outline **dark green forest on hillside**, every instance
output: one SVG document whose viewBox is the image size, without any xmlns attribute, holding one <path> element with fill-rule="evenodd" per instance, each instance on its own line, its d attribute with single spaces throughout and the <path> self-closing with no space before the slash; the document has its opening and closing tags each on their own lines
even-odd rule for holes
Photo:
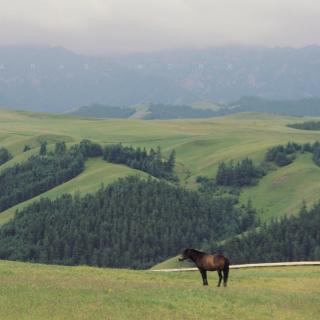
<svg viewBox="0 0 320 320">
<path fill-rule="evenodd" d="M 222 162 L 219 165 L 216 177 L 216 185 L 234 186 L 239 187 L 255 185 L 260 178 L 264 176 L 265 173 L 263 169 L 255 166 L 254 165 L 252 160 L 248 158 L 237 162 L 236 163 L 232 162 L 228 163 Z"/>
<path fill-rule="evenodd" d="M 305 121 L 307 122 L 299 123 L 289 124 L 286 126 L 293 128 L 303 130 L 320 130 L 320 121 Z"/>
<path fill-rule="evenodd" d="M 284 166 L 288 165 L 294 161 L 297 153 L 299 152 L 301 153 L 308 152 L 313 154 L 313 160 L 316 165 L 320 166 L 320 142 L 318 140 L 312 144 L 308 143 L 302 144 L 298 144 L 294 142 L 288 142 L 287 145 L 280 145 L 270 148 L 267 152 L 264 159 L 268 162 L 273 162 L 279 166 Z"/>
<path fill-rule="evenodd" d="M 206 193 L 214 193 L 221 192 L 221 187 L 225 187 L 232 188 L 234 192 L 239 193 L 241 188 L 247 186 L 252 186 L 257 184 L 259 180 L 267 173 L 261 166 L 255 166 L 250 158 L 246 158 L 237 162 L 231 161 L 227 163 L 223 161 L 219 164 L 217 172 L 215 178 L 210 178 L 202 176 L 197 177 L 196 181 L 199 185 L 199 191 Z"/>
<path fill-rule="evenodd" d="M 279 221 L 274 221 L 269 224 L 264 224 L 256 230 L 250 231 L 244 235 L 227 240 L 222 245 L 217 243 L 208 247 L 213 251 L 218 249 L 228 256 L 232 257 L 232 263 L 266 262 L 289 261 L 320 260 L 320 203 L 308 211 L 304 206 L 297 217 L 284 218 Z"/>
<path fill-rule="evenodd" d="M 135 169 L 144 171 L 155 177 L 176 181 L 178 177 L 174 176 L 175 156 L 174 150 L 169 155 L 168 160 L 164 160 L 160 148 L 152 149 L 148 152 L 144 149 L 129 147 L 125 147 L 120 144 L 114 145 L 110 145 L 104 149 L 98 144 L 85 139 L 81 141 L 79 145 L 74 145 L 69 149 L 66 148 L 65 142 L 56 142 L 54 152 L 47 152 L 47 141 L 42 141 L 40 147 L 39 154 L 31 156 L 28 160 L 22 163 L 3 170 L 0 174 L 0 212 L 5 210 L 19 203 L 32 198 L 57 186 L 73 178 L 79 174 L 84 170 L 85 160 L 92 157 L 102 157 L 108 162 L 124 164 Z M 0 148 L 0 154 L 2 161 L 8 161 L 12 157 L 6 149 Z"/>
<path fill-rule="evenodd" d="M 114 163 L 124 164 L 132 168 L 140 170 L 146 172 L 155 177 L 159 178 L 163 178 L 169 180 L 177 180 L 177 178 L 174 174 L 173 170 L 175 165 L 175 153 L 174 149 L 169 155 L 168 160 L 164 160 L 162 154 L 160 146 L 155 151 L 152 147 L 148 153 L 145 148 L 143 149 L 124 146 L 121 144 L 115 144 L 106 146 L 103 152 L 103 159 L 109 162 Z"/>
<path fill-rule="evenodd" d="M 79 174 L 84 170 L 85 158 L 102 155 L 102 150 L 99 145 L 92 143 L 88 140 L 84 140 L 78 145 L 74 145 L 68 151 L 64 142 L 58 142 L 56 143 L 54 152 L 47 152 L 47 145 L 44 140 L 41 144 L 39 155 L 33 155 L 26 161 L 20 164 L 17 164 L 12 167 L 5 169 L 0 173 L 0 212 L 21 202 L 32 198 L 44 192 L 73 178 Z"/>
<path fill-rule="evenodd" d="M 208 241 L 212 242 L 244 231 L 256 225 L 255 212 L 250 206 L 236 207 L 236 199 L 232 197 L 208 198 L 194 191 L 190 191 L 170 185 L 164 181 L 150 180 L 144 181 L 134 176 L 121 180 L 95 193 L 81 198 L 65 195 L 55 200 L 43 199 L 20 211 L 13 220 L 0 229 L 0 259 L 6 259 L 71 265 L 84 264 L 101 266 L 118 267 L 147 268 L 175 254 L 185 247 L 190 246 L 199 246 Z"/>
</svg>

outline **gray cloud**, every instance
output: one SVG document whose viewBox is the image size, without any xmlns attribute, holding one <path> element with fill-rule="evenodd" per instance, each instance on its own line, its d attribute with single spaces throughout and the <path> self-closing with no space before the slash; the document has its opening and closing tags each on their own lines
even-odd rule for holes
<svg viewBox="0 0 320 320">
<path fill-rule="evenodd" d="M 0 0 L 0 44 L 22 44 L 29 43 L 61 45 L 74 50 L 94 53 L 140 51 L 149 51 L 187 46 L 201 47 L 205 46 L 239 44 L 294 46 L 302 46 L 310 44 L 320 44 L 320 2 L 313 0 L 173 0 L 42 0 Z"/>
</svg>

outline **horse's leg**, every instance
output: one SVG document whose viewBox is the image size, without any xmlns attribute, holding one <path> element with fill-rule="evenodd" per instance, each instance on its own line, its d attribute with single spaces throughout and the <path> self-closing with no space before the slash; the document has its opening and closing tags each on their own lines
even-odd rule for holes
<svg viewBox="0 0 320 320">
<path fill-rule="evenodd" d="M 217 287 L 220 287 L 222 279 L 222 274 L 221 270 L 217 270 L 219 277 L 219 279 Z"/>
<path fill-rule="evenodd" d="M 227 285 L 228 278 L 229 272 L 229 266 L 223 269 L 223 273 L 224 287 L 228 286 Z"/>
<path fill-rule="evenodd" d="M 203 280 L 203 284 L 204 286 L 208 285 L 207 276 L 207 271 L 203 269 L 199 269 L 200 272 Z"/>
</svg>

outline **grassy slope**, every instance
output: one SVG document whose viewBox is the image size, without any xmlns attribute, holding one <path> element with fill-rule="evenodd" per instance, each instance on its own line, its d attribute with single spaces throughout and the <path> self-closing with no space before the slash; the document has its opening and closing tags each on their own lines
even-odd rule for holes
<svg viewBox="0 0 320 320">
<path fill-rule="evenodd" d="M 9 148 L 17 157 L 8 164 L 0 167 L 0 169 L 22 159 L 27 157 L 27 154 L 18 155 L 25 144 L 30 144 L 34 147 L 39 147 L 39 141 L 47 139 L 51 143 L 61 139 L 74 144 L 85 137 L 103 144 L 118 142 L 149 148 L 160 145 L 166 154 L 174 147 L 177 152 L 177 170 L 183 184 L 189 187 L 195 187 L 195 178 L 199 175 L 214 176 L 220 161 L 231 159 L 241 159 L 248 156 L 258 163 L 262 160 L 266 149 L 277 144 L 284 143 L 290 140 L 301 143 L 314 141 L 319 138 L 319 132 L 298 130 L 286 127 L 287 123 L 305 121 L 305 119 L 258 114 L 239 114 L 223 118 L 194 120 L 157 121 L 80 119 L 75 117 L 33 113 L 24 111 L 16 112 L 5 110 L 0 110 L 0 145 Z M 282 168 L 263 178 L 257 187 L 246 190 L 241 197 L 244 202 L 250 198 L 263 216 L 268 218 L 288 213 L 296 213 L 304 198 L 311 204 L 317 199 L 317 194 L 320 187 L 320 171 L 307 156 L 303 156 L 288 167 Z M 100 163 L 99 174 L 91 177 L 95 185 L 100 185 L 100 176 L 106 177 L 111 171 L 109 165 Z M 83 179 L 79 182 L 69 184 L 70 188 L 63 189 L 67 191 L 74 191 L 78 189 L 89 191 L 94 189 L 86 188 L 87 180 Z M 121 167 L 124 176 L 129 169 Z M 107 177 L 106 181 L 113 181 Z"/>
<path fill-rule="evenodd" d="M 255 187 L 246 189 L 241 195 L 241 199 L 244 203 L 249 199 L 251 199 L 254 206 L 260 210 L 260 216 L 262 221 L 266 221 L 272 217 L 277 216 L 278 213 L 289 215 L 298 211 L 301 207 L 302 199 L 306 201 L 309 205 L 320 200 L 320 168 L 314 165 L 311 154 L 304 154 L 298 156 L 294 163 L 279 170 L 270 173 Z"/>
<path fill-rule="evenodd" d="M 194 263 L 189 260 L 180 261 L 177 259 L 181 256 L 178 255 L 178 256 L 173 257 L 166 260 L 155 265 L 150 269 L 154 270 L 173 269 L 180 268 L 191 268 L 195 267 Z"/>
<path fill-rule="evenodd" d="M 305 267 L 269 268 L 245 270 L 231 270 L 229 288 L 216 288 L 217 273 L 209 273 L 209 287 L 202 287 L 199 273 L 153 273 L 149 271 L 136 271 L 82 267 L 68 267 L 37 265 L 13 262 L 0 261 L 0 318 L 8 320 L 15 319 L 23 320 L 28 319 L 78 319 L 114 319 L 219 319 L 238 320 L 288 319 L 292 320 L 317 319 L 320 312 L 320 267 Z"/>
<path fill-rule="evenodd" d="M 32 199 L 26 201 L 8 209 L 0 214 L 0 225 L 8 221 L 13 216 L 17 209 L 20 209 L 42 197 L 46 197 L 53 199 L 65 193 L 69 193 L 73 194 L 77 192 L 83 194 L 97 191 L 100 187 L 102 183 L 106 185 L 122 177 L 133 175 L 148 176 L 142 172 L 132 169 L 125 166 L 112 164 L 107 163 L 100 158 L 95 159 L 89 159 L 86 163 L 86 167 L 85 171 L 75 178 L 42 194 Z"/>
</svg>

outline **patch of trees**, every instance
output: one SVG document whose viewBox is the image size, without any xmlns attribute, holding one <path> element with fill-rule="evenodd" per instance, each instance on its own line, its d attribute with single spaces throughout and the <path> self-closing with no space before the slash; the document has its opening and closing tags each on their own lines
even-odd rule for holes
<svg viewBox="0 0 320 320">
<path fill-rule="evenodd" d="M 274 162 L 279 166 L 285 166 L 291 163 L 292 163 L 295 158 L 295 154 L 296 152 L 301 150 L 302 148 L 300 144 L 288 142 L 287 145 L 279 145 L 271 148 L 267 151 L 265 156 L 265 160 L 269 162 Z"/>
<path fill-rule="evenodd" d="M 225 162 L 221 162 L 218 168 L 218 171 L 216 177 L 216 184 L 223 186 L 234 186 L 239 187 L 255 185 L 259 179 L 265 175 L 265 173 L 263 169 L 259 167 L 254 166 L 252 160 L 248 158 L 244 159 L 235 163 L 231 162 L 227 164 Z"/>
<path fill-rule="evenodd" d="M 199 184 L 199 188 L 198 190 L 202 193 L 214 193 L 217 191 L 217 187 L 216 182 L 214 179 L 206 177 L 207 176 L 199 176 L 196 178 L 196 182 Z"/>
<path fill-rule="evenodd" d="M 28 145 L 25 145 L 22 151 L 25 152 L 26 152 L 32 149 L 32 147 L 31 146 L 27 144 Z"/>
<path fill-rule="evenodd" d="M 80 107 L 79 109 L 69 112 L 68 114 L 87 117 L 104 118 L 127 118 L 134 114 L 137 111 L 133 108 L 129 107 L 111 106 L 98 104 L 92 104 L 94 105 Z"/>
<path fill-rule="evenodd" d="M 175 156 L 175 151 L 173 150 L 169 155 L 168 159 L 164 161 L 162 154 L 160 146 L 156 150 L 152 149 L 148 152 L 144 149 L 124 146 L 121 144 L 114 144 L 106 146 L 103 152 L 103 158 L 107 161 L 113 163 L 124 164 L 132 168 L 144 171 L 155 177 L 160 178 L 171 180 L 175 180 L 178 179 L 174 176 Z"/>
<path fill-rule="evenodd" d="M 154 179 L 144 180 L 134 177 L 128 177 L 101 189 L 96 194 L 88 194 L 81 198 L 77 196 L 65 195 L 55 200 L 43 199 L 19 211 L 13 220 L 0 229 L 0 259 L 16 260 L 71 265 L 85 264 L 90 265 L 116 267 L 147 268 L 171 256 L 175 255 L 184 248 L 190 246 L 200 246 L 208 241 L 216 241 L 244 231 L 256 224 L 255 214 L 250 205 L 237 208 L 234 198 L 228 197 L 221 198 L 207 197 L 197 192 L 170 185 L 164 181 L 159 181 Z"/>
<path fill-rule="evenodd" d="M 259 179 L 265 175 L 265 171 L 262 167 L 258 167 L 254 165 L 252 159 L 247 158 L 237 162 L 230 161 L 229 163 L 223 162 L 220 163 L 218 169 L 215 179 L 211 179 L 203 176 L 198 176 L 196 181 L 200 184 L 199 190 L 200 192 L 211 193 L 218 193 L 221 191 L 221 187 L 232 187 L 234 190 L 229 189 L 228 192 L 238 194 L 241 187 L 248 186 L 256 185 Z"/>
<path fill-rule="evenodd" d="M 12 160 L 12 156 L 11 153 L 8 151 L 9 150 L 3 147 L 1 147 L 0 150 L 0 165 L 1 165 L 10 160 L 11 158 Z"/>
<path fill-rule="evenodd" d="M 320 260 L 320 203 L 308 211 L 303 207 L 299 215 L 289 218 L 285 217 L 278 221 L 274 221 L 269 224 L 265 224 L 258 229 L 250 231 L 239 237 L 235 237 L 226 241 L 220 246 L 220 250 L 230 257 L 232 263 L 266 262 L 291 261 Z M 217 248 L 220 244 L 215 244 L 211 248 Z"/>
<path fill-rule="evenodd" d="M 100 146 L 84 139 L 79 145 L 74 145 L 68 151 L 64 142 L 58 142 L 56 143 L 54 152 L 47 152 L 45 141 L 41 145 L 39 155 L 32 156 L 25 162 L 3 170 L 0 175 L 0 212 L 5 210 L 23 201 L 27 200 L 36 196 L 75 177 L 84 170 L 84 163 L 86 158 L 103 154 Z"/>
<path fill-rule="evenodd" d="M 286 126 L 293 128 L 303 130 L 320 130 L 320 121 L 305 121 L 307 122 L 299 123 L 289 124 Z"/>
<path fill-rule="evenodd" d="M 217 112 L 209 109 L 200 109 L 194 108 L 190 106 L 184 105 L 171 105 L 155 104 L 151 104 L 148 108 L 148 114 L 143 118 L 147 120 L 158 119 L 166 119 L 199 118 L 207 118 L 217 116 Z"/>
<path fill-rule="evenodd" d="M 287 145 L 279 145 L 269 149 L 265 156 L 265 160 L 269 162 L 273 162 L 280 166 L 285 166 L 293 162 L 296 156 L 296 153 L 300 152 L 301 153 L 308 152 L 313 154 L 313 160 L 316 165 L 320 166 L 320 142 L 318 140 L 312 144 L 308 143 L 304 144 L 299 144 L 292 142 L 288 142 Z"/>
<path fill-rule="evenodd" d="M 91 141 L 87 139 L 83 139 L 80 143 L 80 144 L 75 146 L 76 149 L 79 148 L 79 150 L 84 157 L 87 158 L 99 157 L 103 155 L 103 150 L 100 144 L 91 142 Z"/>
</svg>

